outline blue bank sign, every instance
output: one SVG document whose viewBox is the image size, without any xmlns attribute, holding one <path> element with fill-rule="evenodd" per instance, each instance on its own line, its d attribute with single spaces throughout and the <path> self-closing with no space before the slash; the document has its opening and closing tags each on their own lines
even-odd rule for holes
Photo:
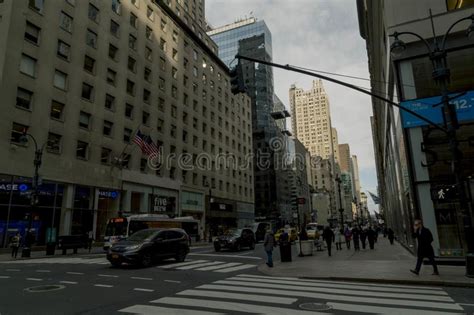
<svg viewBox="0 0 474 315">
<path fill-rule="evenodd" d="M 430 120 L 438 124 L 443 124 L 442 104 L 435 107 L 432 106 L 441 102 L 441 97 L 439 96 L 427 98 L 407 101 L 399 103 L 403 107 L 409 109 Z M 463 121 L 474 120 L 474 91 L 470 91 L 465 94 L 449 102 L 456 106 L 456 110 L 459 122 Z M 402 123 L 404 128 L 413 128 L 428 125 L 429 124 L 405 111 L 401 110 Z M 450 94 L 450 96 L 454 96 L 458 93 L 454 94 Z"/>
</svg>

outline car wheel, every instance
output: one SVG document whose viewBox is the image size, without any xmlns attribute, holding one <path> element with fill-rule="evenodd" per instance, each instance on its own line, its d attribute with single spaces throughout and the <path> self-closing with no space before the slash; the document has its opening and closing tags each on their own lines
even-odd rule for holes
<svg viewBox="0 0 474 315">
<path fill-rule="evenodd" d="M 255 243 L 252 241 L 250 244 L 249 248 L 252 250 L 256 249 L 255 248 Z"/>
<path fill-rule="evenodd" d="M 184 249 L 180 249 L 177 253 L 175 259 L 178 262 L 184 262 L 186 257 L 186 251 Z"/>
<path fill-rule="evenodd" d="M 214 245 L 214 248 L 216 252 L 220 252 L 221 248 L 220 245 Z"/>
<path fill-rule="evenodd" d="M 144 253 L 141 259 L 141 264 L 143 267 L 147 267 L 151 266 L 152 262 L 152 258 L 151 253 Z"/>
<path fill-rule="evenodd" d="M 111 261 L 111 265 L 114 267 L 120 267 L 121 266 L 121 262 L 115 261 Z"/>
</svg>

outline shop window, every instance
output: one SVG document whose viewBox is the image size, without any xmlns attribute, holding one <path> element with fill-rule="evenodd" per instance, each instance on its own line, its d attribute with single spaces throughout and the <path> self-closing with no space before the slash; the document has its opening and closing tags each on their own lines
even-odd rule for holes
<svg viewBox="0 0 474 315">
<path fill-rule="evenodd" d="M 24 133 L 26 133 L 29 127 L 25 125 L 13 122 L 12 127 L 11 133 L 11 137 L 10 142 L 16 144 L 23 144 L 22 141 L 22 137 Z"/>
<path fill-rule="evenodd" d="M 48 133 L 47 147 L 48 152 L 59 154 L 61 150 L 61 140 L 62 136 L 54 133 Z"/>
<path fill-rule="evenodd" d="M 41 28 L 27 21 L 26 24 L 26 29 L 24 35 L 25 40 L 27 40 L 32 43 L 36 44 L 40 44 L 39 43 Z"/>
<path fill-rule="evenodd" d="M 87 142 L 79 141 L 77 143 L 76 152 L 76 156 L 78 159 L 82 159 L 87 160 L 88 156 L 88 151 L 89 145 Z"/>
<path fill-rule="evenodd" d="M 31 109 L 32 102 L 33 96 L 33 92 L 30 91 L 19 87 L 17 89 L 16 106 L 26 109 Z"/>
</svg>

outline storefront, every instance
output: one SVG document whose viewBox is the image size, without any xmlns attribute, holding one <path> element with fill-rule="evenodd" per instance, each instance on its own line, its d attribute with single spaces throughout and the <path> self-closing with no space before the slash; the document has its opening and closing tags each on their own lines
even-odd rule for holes
<svg viewBox="0 0 474 315">
<path fill-rule="evenodd" d="M 232 200 L 217 198 L 213 198 L 210 206 L 210 210 L 206 218 L 206 224 L 211 232 L 212 236 L 216 236 L 224 232 L 230 228 L 234 228 L 237 227 L 237 221 L 238 217 L 236 209 L 236 202 Z"/>
<path fill-rule="evenodd" d="M 204 236 L 205 217 L 204 200 L 204 194 L 199 192 L 194 192 L 183 190 L 182 189 L 180 197 L 181 202 L 180 203 L 181 207 L 180 216 L 191 216 L 195 219 L 200 221 L 199 227 L 200 231 L 200 237 L 203 238 Z"/>
<path fill-rule="evenodd" d="M 178 215 L 179 190 L 167 189 L 162 187 L 146 186 L 128 182 L 123 184 L 123 192 L 124 196 L 122 202 L 122 207 L 121 211 L 124 213 L 154 213 L 166 215 L 170 217 L 174 217 Z"/>
</svg>

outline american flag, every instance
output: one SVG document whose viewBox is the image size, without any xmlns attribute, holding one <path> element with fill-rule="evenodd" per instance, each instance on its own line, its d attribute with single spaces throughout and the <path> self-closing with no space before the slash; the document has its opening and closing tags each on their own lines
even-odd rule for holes
<svg viewBox="0 0 474 315">
<path fill-rule="evenodd" d="M 157 146 L 156 145 L 149 136 L 142 134 L 139 129 L 134 137 L 133 142 L 137 144 L 140 148 L 143 153 L 147 155 L 158 155 L 159 151 Z"/>
</svg>

